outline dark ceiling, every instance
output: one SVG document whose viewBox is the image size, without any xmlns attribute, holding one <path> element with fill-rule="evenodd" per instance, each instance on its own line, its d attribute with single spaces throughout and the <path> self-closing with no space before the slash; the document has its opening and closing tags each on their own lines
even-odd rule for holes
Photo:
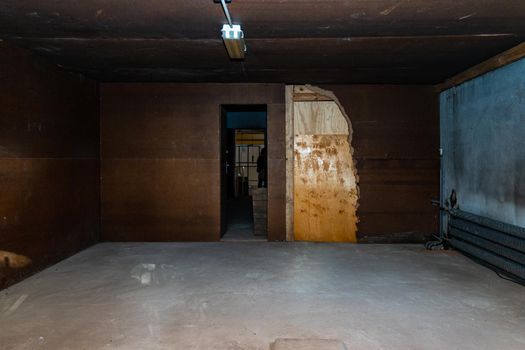
<svg viewBox="0 0 525 350">
<path fill-rule="evenodd" d="M 230 62 L 220 37 L 220 29 L 225 20 L 221 7 L 212 0 L 1 0 L 0 5 L 0 37 L 16 45 L 29 48 L 65 67 L 102 81 L 278 82 L 299 83 L 437 83 L 494 55 L 525 41 L 525 0 L 321 0 L 313 1 L 291 0 L 233 0 L 230 9 L 234 22 L 243 25 L 248 51 L 244 62 Z"/>
</svg>

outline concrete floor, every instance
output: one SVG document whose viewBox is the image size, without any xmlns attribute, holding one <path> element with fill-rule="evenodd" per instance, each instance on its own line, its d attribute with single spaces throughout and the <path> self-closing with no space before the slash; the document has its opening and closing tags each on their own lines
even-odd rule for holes
<svg viewBox="0 0 525 350">
<path fill-rule="evenodd" d="M 251 197 L 239 197 L 239 198 L 227 200 L 227 228 L 225 234 L 221 237 L 221 241 L 228 242 L 239 242 L 262 241 L 267 241 L 267 236 L 258 236 L 254 235 L 254 224 L 252 208 L 252 201 Z"/>
<path fill-rule="evenodd" d="M 291 338 L 299 341 L 279 341 L 272 349 L 290 349 L 292 344 L 304 344 L 301 348 L 322 350 L 326 339 L 327 349 L 343 349 L 342 341 L 348 350 L 365 349 L 525 349 L 525 288 L 499 278 L 491 271 L 454 252 L 426 251 L 420 246 L 400 245 L 368 245 L 281 243 L 107 243 L 94 246 L 0 293 L 0 349 L 267 349 L 277 338 Z"/>
</svg>

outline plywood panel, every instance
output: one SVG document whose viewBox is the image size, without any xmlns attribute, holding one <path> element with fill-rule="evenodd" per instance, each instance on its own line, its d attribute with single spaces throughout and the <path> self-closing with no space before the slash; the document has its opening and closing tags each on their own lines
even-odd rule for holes
<svg viewBox="0 0 525 350">
<path fill-rule="evenodd" d="M 293 120 L 294 136 L 294 235 L 296 240 L 339 242 L 356 242 L 357 220 L 356 213 L 358 192 L 356 171 L 352 156 L 351 139 L 351 127 L 335 96 L 331 92 L 307 85 L 308 86 L 294 86 Z"/>
<path fill-rule="evenodd" d="M 314 102 L 294 102 L 294 133 L 300 135 L 331 135 L 335 134 L 344 135 L 349 135 L 348 124 L 339 107 L 334 101 L 316 101 Z"/>
<path fill-rule="evenodd" d="M 290 85 L 293 92 L 293 100 L 297 102 L 302 101 L 334 101 L 331 97 L 321 91 L 317 91 L 309 85 Z"/>
<path fill-rule="evenodd" d="M 356 225 L 357 223 L 356 210 L 358 194 L 356 180 L 347 135 L 296 135 L 295 139 L 294 214 L 294 228 L 296 240 L 337 242 L 342 241 L 355 242 Z"/>
</svg>

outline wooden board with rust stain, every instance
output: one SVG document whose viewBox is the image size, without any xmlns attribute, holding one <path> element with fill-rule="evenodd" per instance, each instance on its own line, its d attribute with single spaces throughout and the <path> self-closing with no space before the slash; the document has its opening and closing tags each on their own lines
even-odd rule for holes
<svg viewBox="0 0 525 350">
<path fill-rule="evenodd" d="M 355 171 L 347 135 L 295 135 L 294 156 L 294 229 L 296 240 L 333 242 L 355 242 L 357 220 L 356 212 L 358 196 Z"/>
<path fill-rule="evenodd" d="M 294 155 L 293 166 L 293 220 L 294 236 L 296 240 L 325 242 L 355 242 L 358 218 L 356 213 L 358 202 L 357 172 L 353 160 L 353 150 L 351 146 L 352 127 L 334 93 L 311 86 L 294 86 L 294 93 L 314 93 L 324 96 L 324 100 L 316 99 L 309 100 L 303 99 L 296 100 L 294 94 L 293 111 L 293 151 Z"/>
</svg>

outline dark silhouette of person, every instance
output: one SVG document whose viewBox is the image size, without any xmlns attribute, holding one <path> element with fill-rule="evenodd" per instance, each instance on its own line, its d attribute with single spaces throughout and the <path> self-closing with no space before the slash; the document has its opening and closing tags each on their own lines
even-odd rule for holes
<svg viewBox="0 0 525 350">
<path fill-rule="evenodd" d="M 259 156 L 257 160 L 258 184 L 258 188 L 267 187 L 267 155 L 266 148 L 262 148 L 262 149 Z"/>
</svg>

